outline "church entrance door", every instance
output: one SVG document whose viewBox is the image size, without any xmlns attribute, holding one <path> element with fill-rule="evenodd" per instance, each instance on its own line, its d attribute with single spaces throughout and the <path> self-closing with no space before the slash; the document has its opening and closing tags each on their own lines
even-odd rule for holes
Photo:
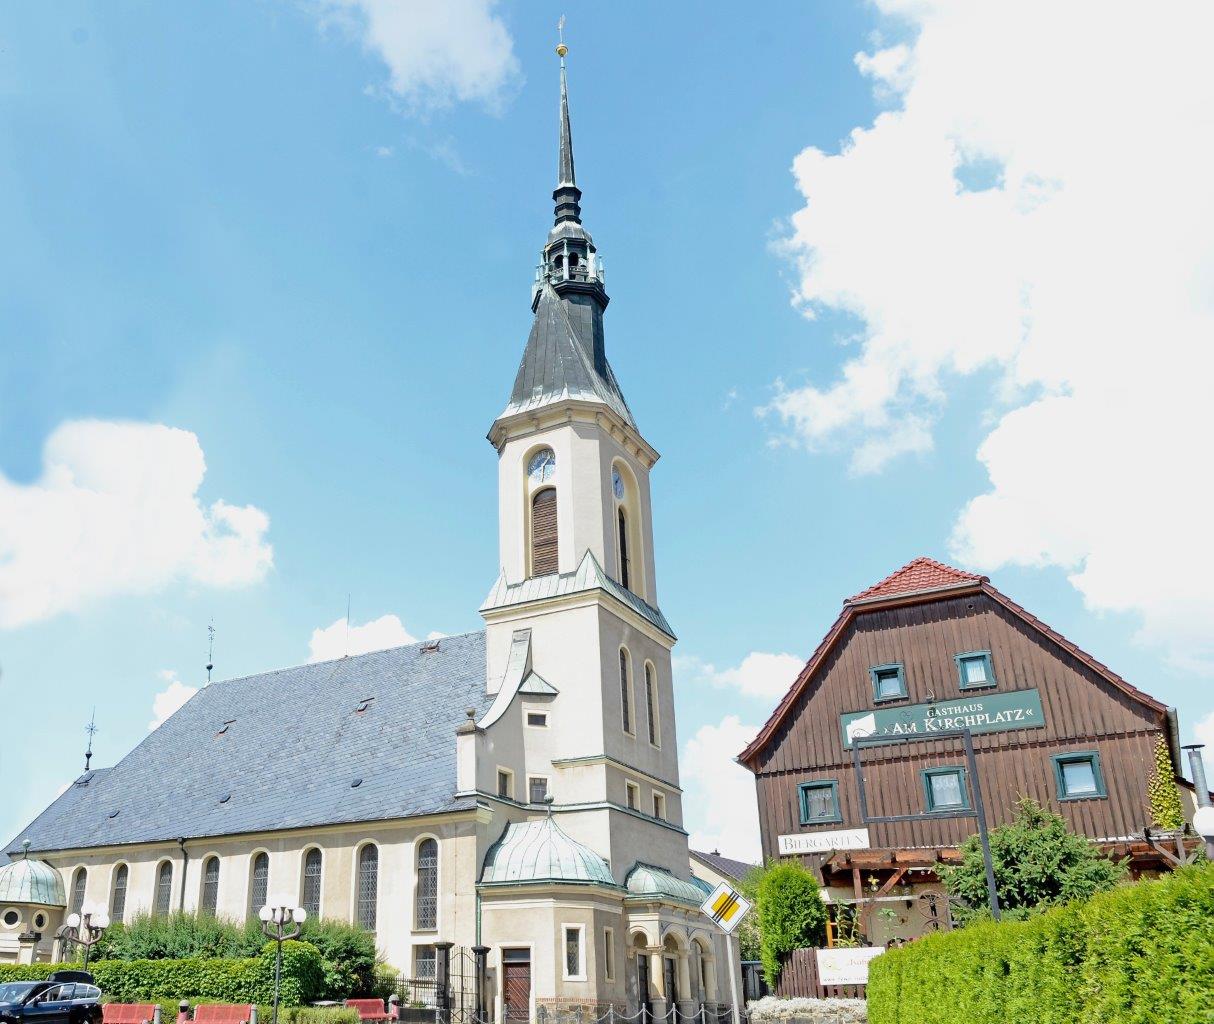
<svg viewBox="0 0 1214 1024">
<path fill-rule="evenodd" d="M 671 957 L 663 957 L 665 980 L 665 987 L 668 1006 L 673 1007 L 680 998 L 677 986 L 677 968 L 675 959 Z"/>
<path fill-rule="evenodd" d="M 503 1014 L 506 1021 L 528 1021 L 530 1016 L 531 972 L 530 949 L 502 949 L 503 971 Z"/>
<path fill-rule="evenodd" d="M 649 957 L 642 952 L 636 956 L 638 983 L 638 1000 L 641 1008 L 645 1010 L 647 1015 L 652 1013 L 649 978 Z"/>
</svg>

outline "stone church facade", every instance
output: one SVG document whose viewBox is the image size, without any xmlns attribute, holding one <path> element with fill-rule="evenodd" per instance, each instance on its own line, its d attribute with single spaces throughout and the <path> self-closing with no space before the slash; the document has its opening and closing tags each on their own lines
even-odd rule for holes
<svg viewBox="0 0 1214 1024">
<path fill-rule="evenodd" d="M 508 403 L 488 432 L 498 457 L 500 574 L 480 610 L 486 626 L 478 632 L 208 685 L 115 766 L 87 772 L 7 845 L 10 892 L 36 901 L 0 906 L 0 960 L 52 957 L 50 935 L 70 910 L 104 910 L 113 920 L 182 909 L 242 920 L 266 903 L 303 905 L 312 914 L 365 924 L 389 962 L 407 977 L 431 977 L 447 943 L 481 953 L 489 975 L 490 1010 L 498 1019 L 531 1017 L 542 1005 L 662 1012 L 730 1001 L 725 940 L 697 908 L 708 891 L 692 874 L 681 804 L 671 669 L 672 629 L 658 607 L 649 475 L 659 456 L 640 432 L 606 356 L 603 316 L 608 303 L 601 258 L 581 221 L 562 52 L 558 175 L 554 216 L 531 297 L 534 322 Z"/>
</svg>

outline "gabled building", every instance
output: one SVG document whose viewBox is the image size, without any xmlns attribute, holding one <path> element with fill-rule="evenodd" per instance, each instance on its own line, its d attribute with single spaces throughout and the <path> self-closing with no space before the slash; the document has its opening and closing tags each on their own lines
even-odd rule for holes
<svg viewBox="0 0 1214 1024">
<path fill-rule="evenodd" d="M 85 773 L 8 845 L 10 855 L 30 844 L 24 868 L 60 879 L 46 914 L 57 922 L 65 909 L 105 909 L 113 920 L 182 909 L 244 920 L 268 901 L 369 927 L 391 964 L 411 979 L 432 979 L 449 943 L 486 962 L 496 1017 L 532 1019 L 538 1006 L 579 1006 L 591 1013 L 682 1010 L 723 1002 L 730 989 L 725 941 L 698 908 L 708 890 L 692 876 L 681 801 L 671 671 L 672 628 L 659 608 L 649 478 L 659 456 L 641 433 L 607 358 L 603 318 L 608 302 L 601 257 L 580 216 L 562 46 L 556 209 L 531 292 L 532 326 L 510 396 L 488 434 L 498 459 L 500 572 L 480 610 L 486 628 L 473 633 L 208 685 L 115 766 Z M 24 927 L 30 910 L 24 905 L 0 920 Z"/>
<path fill-rule="evenodd" d="M 1156 742 L 1165 739 L 1177 784 L 1181 784 L 1176 713 L 1090 656 L 995 588 L 988 578 L 921 557 L 845 602 L 841 613 L 760 732 L 738 758 L 756 777 L 764 858 L 797 857 L 819 872 L 831 902 L 865 908 L 867 931 L 878 942 L 948 925 L 948 912 L 934 868 L 957 859 L 957 847 L 976 830 L 975 815 L 979 797 L 990 828 L 1010 820 L 1022 795 L 1063 815 L 1072 830 L 1096 840 L 1111 854 L 1130 858 L 1134 872 L 1158 870 L 1167 863 L 1144 835 L 1151 822 L 1147 790 Z M 939 735 L 969 728 L 975 750 L 976 778 L 967 767 L 963 738 Z M 861 772 L 856 771 L 857 739 L 878 736 L 893 742 L 859 743 Z M 899 821 L 870 823 L 875 817 L 904 817 Z"/>
</svg>

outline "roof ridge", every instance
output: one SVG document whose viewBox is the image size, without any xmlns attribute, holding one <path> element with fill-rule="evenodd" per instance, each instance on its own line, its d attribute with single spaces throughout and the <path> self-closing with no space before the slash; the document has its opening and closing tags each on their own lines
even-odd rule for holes
<svg viewBox="0 0 1214 1024">
<path fill-rule="evenodd" d="M 990 578 L 948 564 L 926 556 L 918 556 L 875 583 L 846 599 L 844 605 L 879 597 L 893 596 L 981 582 Z M 904 579 L 909 583 L 913 580 L 913 585 L 904 586 L 900 583 Z"/>
</svg>

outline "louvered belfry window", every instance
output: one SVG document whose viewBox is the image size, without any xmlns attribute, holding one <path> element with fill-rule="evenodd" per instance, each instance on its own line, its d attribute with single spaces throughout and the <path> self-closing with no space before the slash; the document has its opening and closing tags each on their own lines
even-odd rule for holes
<svg viewBox="0 0 1214 1024">
<path fill-rule="evenodd" d="M 173 871 L 171 862 L 166 861 L 161 863 L 157 875 L 156 897 L 154 907 L 155 915 L 167 915 L 171 909 L 172 877 Z"/>
<path fill-rule="evenodd" d="M 557 493 L 555 488 L 545 488 L 536 493 L 532 500 L 532 576 L 548 575 L 557 572 L 558 557 Z"/>
<path fill-rule="evenodd" d="M 250 881 L 248 914 L 250 918 L 256 918 L 263 906 L 267 905 L 268 893 L 269 860 L 267 853 L 261 852 L 256 855 L 253 862 Z"/>
<path fill-rule="evenodd" d="M 417 861 L 415 903 L 416 928 L 420 930 L 431 930 L 437 928 L 438 870 L 438 852 L 436 839 L 426 838 L 417 846 Z"/>
<path fill-rule="evenodd" d="M 366 844 L 359 853 L 357 887 L 357 924 L 371 932 L 376 930 L 377 910 L 378 865 L 378 848 L 372 844 Z"/>
<path fill-rule="evenodd" d="M 321 850 L 315 847 L 309 850 L 305 858 L 303 880 L 302 898 L 301 902 L 303 907 L 311 918 L 315 919 L 319 917 L 320 911 L 321 878 L 323 860 Z"/>
<path fill-rule="evenodd" d="M 118 867 L 114 876 L 110 918 L 113 923 L 121 923 L 124 917 L 128 876 L 128 866 L 124 864 Z"/>
<path fill-rule="evenodd" d="M 76 873 L 73 879 L 73 884 L 71 898 L 69 906 L 69 913 L 81 913 L 83 907 L 87 877 L 87 870 L 82 867 Z"/>
<path fill-rule="evenodd" d="M 217 911 L 220 862 L 218 857 L 213 856 L 208 858 L 204 864 L 200 908 L 203 913 L 214 917 Z"/>
</svg>

